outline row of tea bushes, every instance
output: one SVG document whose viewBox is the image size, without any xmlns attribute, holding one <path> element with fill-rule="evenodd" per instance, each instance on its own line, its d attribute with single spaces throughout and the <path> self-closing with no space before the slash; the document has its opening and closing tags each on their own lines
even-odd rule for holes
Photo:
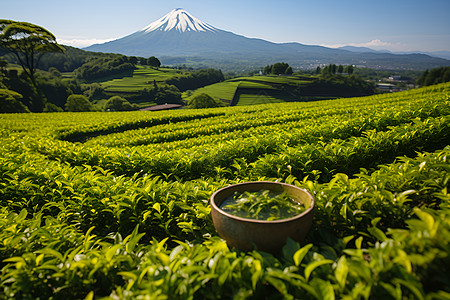
<svg viewBox="0 0 450 300">
<path fill-rule="evenodd" d="M 222 143 L 198 146 L 190 149 L 184 148 L 167 151 L 141 147 L 112 148 L 77 144 L 47 139 L 24 138 L 30 151 L 36 151 L 51 159 L 69 163 L 74 166 L 88 164 L 112 171 L 117 175 L 131 176 L 136 173 L 149 174 L 173 179 L 188 180 L 208 176 L 218 178 L 232 178 L 252 175 L 251 178 L 256 179 L 261 176 L 282 177 L 292 174 L 298 177 L 315 174 L 322 174 L 321 181 L 327 180 L 337 172 L 351 173 L 356 172 L 362 167 L 371 167 L 390 161 L 397 155 L 412 155 L 419 150 L 432 150 L 446 145 L 449 138 L 449 116 L 445 115 L 441 117 L 429 118 L 423 121 L 416 119 L 412 122 L 389 127 L 388 131 L 378 131 L 374 130 L 364 131 L 361 136 L 356 135 L 345 139 L 339 139 L 339 135 L 346 135 L 353 130 L 353 126 L 338 125 L 331 127 L 325 124 L 323 132 L 320 126 L 303 131 L 275 132 L 265 135 L 230 140 Z M 294 140 L 305 142 L 292 143 L 294 147 L 288 145 Z M 207 144 L 208 137 L 202 136 Z"/>
<path fill-rule="evenodd" d="M 421 154 L 414 159 L 403 157 L 396 163 L 383 166 L 372 174 L 362 172 L 352 179 L 344 174 L 337 174 L 329 183 L 321 184 L 309 180 L 299 181 L 290 176 L 287 181 L 310 190 L 316 198 L 317 206 L 314 225 L 308 238 L 302 245 L 289 241 L 280 254 L 275 256 L 256 251 L 245 253 L 229 250 L 223 241 L 216 237 L 211 226 L 206 201 L 218 183 L 203 181 L 172 183 L 146 178 L 117 179 L 123 181 L 114 187 L 114 177 L 99 170 L 89 174 L 89 169 L 73 173 L 67 182 L 55 183 L 54 189 L 65 193 L 65 184 L 73 183 L 73 195 L 67 195 L 66 201 L 56 198 L 31 212 L 26 209 L 19 210 L 20 203 L 3 203 L 0 212 L 0 225 L 2 269 L 0 278 L 3 296 L 13 298 L 81 298 L 88 296 L 132 299 L 142 296 L 159 299 L 220 298 L 249 298 L 358 299 L 380 298 L 409 299 L 445 299 L 448 295 L 448 243 L 450 239 L 450 198 L 447 192 L 450 166 L 448 161 L 450 147 L 440 151 Z M 118 202 L 132 198 L 136 191 L 146 190 L 153 198 L 143 195 L 139 202 L 146 202 L 141 206 L 121 205 L 122 215 L 128 222 L 129 230 L 113 231 L 106 235 L 94 218 L 88 218 L 75 204 L 77 198 L 86 197 L 94 188 L 105 189 L 100 179 L 111 186 L 109 197 Z M 187 218 L 183 223 L 199 224 L 198 228 L 179 223 L 179 228 L 165 238 L 158 234 L 162 215 L 169 221 L 171 204 L 163 199 L 174 193 L 175 207 L 182 196 L 189 198 L 197 196 L 190 214 L 187 207 L 183 207 Z M 199 231 L 203 235 L 188 241 L 182 231 Z M 48 174 L 50 180 L 62 180 L 59 170 Z M 97 209 L 94 198 L 87 197 L 90 211 Z M 138 222 L 139 217 L 153 220 L 153 225 Z M 105 224 L 118 222 L 112 213 Z M 23 170 L 9 176 L 18 178 Z M 86 181 L 85 185 L 76 184 L 77 180 Z M 115 204 L 111 199 L 108 207 Z"/>
<path fill-rule="evenodd" d="M 144 112 L 109 113 L 3 114 L 0 118 L 0 298 L 35 299 L 89 299 L 105 297 L 109 299 L 196 299 L 200 298 L 275 299 L 446 299 L 450 297 L 449 262 L 449 146 L 449 117 L 450 83 L 396 94 L 309 103 L 292 103 L 246 107 L 152 113 Z M 227 185 L 251 180 L 266 180 L 287 182 L 310 190 L 316 198 L 315 222 L 307 238 L 302 244 L 289 241 L 281 253 L 274 256 L 258 251 L 244 253 L 229 249 L 213 229 L 208 199 L 214 191 Z"/>
<path fill-rule="evenodd" d="M 420 109 L 403 105 L 392 107 L 373 108 L 369 111 L 364 110 L 348 109 L 343 110 L 339 107 L 329 108 L 325 110 L 312 112 L 304 109 L 291 109 L 282 113 L 278 111 L 271 114 L 255 113 L 250 119 L 248 114 L 230 114 L 222 116 L 150 127 L 138 130 L 130 130 L 115 134 L 97 137 L 88 141 L 87 145 L 104 145 L 110 147 L 118 147 L 142 145 L 150 145 L 163 143 L 167 145 L 174 141 L 189 141 L 191 147 L 195 138 L 198 146 L 208 144 L 207 140 L 201 137 L 216 138 L 223 134 L 227 135 L 224 140 L 231 138 L 236 139 L 245 137 L 267 135 L 268 131 L 285 135 L 285 143 L 293 144 L 309 140 L 310 136 L 316 137 L 321 136 L 326 139 L 331 133 L 331 138 L 345 138 L 361 134 L 364 130 L 386 130 L 388 126 L 394 126 L 420 118 L 434 117 L 449 114 L 450 110 L 448 101 L 426 101 L 420 97 L 422 103 L 416 99 L 416 105 L 420 105 Z M 336 132 L 341 132 L 340 136 Z M 234 132 L 234 136 L 229 135 Z"/>
</svg>

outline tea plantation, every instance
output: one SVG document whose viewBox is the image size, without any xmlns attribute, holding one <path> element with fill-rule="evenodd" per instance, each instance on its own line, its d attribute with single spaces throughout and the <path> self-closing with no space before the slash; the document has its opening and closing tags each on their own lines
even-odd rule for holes
<svg viewBox="0 0 450 300">
<path fill-rule="evenodd" d="M 347 99 L 163 112 L 0 114 L 0 298 L 5 299 L 363 299 L 450 299 L 450 197 L 448 193 L 450 174 L 450 83 L 405 92 Z M 289 240 L 280 253 L 273 255 L 259 251 L 243 252 L 232 249 L 217 235 L 211 221 L 209 198 L 214 191 L 230 184 L 259 180 L 281 181 L 308 189 L 317 199 L 313 226 L 305 241 L 299 243 Z"/>
</svg>

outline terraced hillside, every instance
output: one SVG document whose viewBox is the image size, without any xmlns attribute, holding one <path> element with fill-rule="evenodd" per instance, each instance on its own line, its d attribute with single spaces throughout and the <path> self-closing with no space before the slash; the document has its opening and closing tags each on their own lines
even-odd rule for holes
<svg viewBox="0 0 450 300">
<path fill-rule="evenodd" d="M 215 98 L 227 103 L 232 106 L 239 105 L 249 105 L 275 103 L 301 100 L 299 96 L 292 92 L 297 88 L 307 85 L 313 81 L 314 77 L 290 76 L 251 76 L 249 77 L 240 77 L 228 80 L 224 82 L 218 83 L 201 88 L 194 91 L 188 96 L 187 93 L 184 97 L 188 99 L 202 93 L 205 93 Z M 307 99 L 317 99 L 317 97 L 310 97 Z"/>
<path fill-rule="evenodd" d="M 99 82 L 104 87 L 106 92 L 118 92 L 126 94 L 127 93 L 135 93 L 139 91 L 149 87 L 154 81 L 160 83 L 167 79 L 168 79 L 180 73 L 176 69 L 164 68 L 160 68 L 156 69 L 151 67 L 145 66 L 137 65 L 135 70 L 129 74 L 120 74 L 115 76 L 115 78 L 105 78 Z"/>
</svg>

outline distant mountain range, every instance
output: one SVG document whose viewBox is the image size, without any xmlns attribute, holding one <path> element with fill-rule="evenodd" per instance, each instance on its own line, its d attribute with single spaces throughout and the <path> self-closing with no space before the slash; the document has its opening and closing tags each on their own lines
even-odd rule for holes
<svg viewBox="0 0 450 300">
<path fill-rule="evenodd" d="M 419 51 L 397 52 L 393 52 L 389 50 L 376 50 L 366 47 L 347 46 L 343 46 L 343 47 L 336 48 L 338 49 L 347 50 L 353 52 L 364 53 L 364 52 L 377 53 L 381 53 L 402 54 L 425 54 L 431 56 L 445 59 L 449 60 L 450 58 L 450 51 L 435 51 L 431 52 L 423 51 Z"/>
<path fill-rule="evenodd" d="M 428 69 L 440 66 L 450 66 L 450 60 L 423 54 L 397 54 L 381 52 L 366 48 L 350 48 L 336 49 L 320 46 L 306 45 L 298 43 L 275 43 L 261 39 L 249 38 L 227 31 L 219 29 L 196 18 L 183 9 L 174 9 L 166 15 L 138 31 L 127 36 L 102 44 L 96 44 L 83 49 L 83 50 L 111 53 L 118 53 L 130 56 L 138 56 L 143 57 L 156 56 L 166 65 L 184 64 L 194 66 L 219 67 L 223 69 L 239 67 L 243 69 L 259 67 L 279 61 L 288 62 L 292 67 L 311 68 L 332 63 L 337 64 L 350 64 L 373 68 L 396 69 Z"/>
</svg>

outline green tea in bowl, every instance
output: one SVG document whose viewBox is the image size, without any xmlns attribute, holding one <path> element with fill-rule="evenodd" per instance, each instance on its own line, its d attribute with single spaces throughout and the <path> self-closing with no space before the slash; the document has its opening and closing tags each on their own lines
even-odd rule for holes
<svg viewBox="0 0 450 300">
<path fill-rule="evenodd" d="M 266 189 L 255 191 L 235 192 L 223 201 L 220 207 L 223 211 L 236 216 L 244 218 L 271 221 L 292 218 L 304 212 L 308 207 L 296 201 L 286 192 L 278 192 Z"/>
<path fill-rule="evenodd" d="M 289 238 L 302 243 L 312 226 L 315 201 L 311 193 L 304 189 L 286 183 L 265 181 L 239 183 L 227 186 L 215 191 L 211 196 L 211 214 L 214 226 L 220 236 L 227 241 L 227 246 L 244 251 L 250 251 L 256 249 L 274 254 L 279 253 Z"/>
</svg>

